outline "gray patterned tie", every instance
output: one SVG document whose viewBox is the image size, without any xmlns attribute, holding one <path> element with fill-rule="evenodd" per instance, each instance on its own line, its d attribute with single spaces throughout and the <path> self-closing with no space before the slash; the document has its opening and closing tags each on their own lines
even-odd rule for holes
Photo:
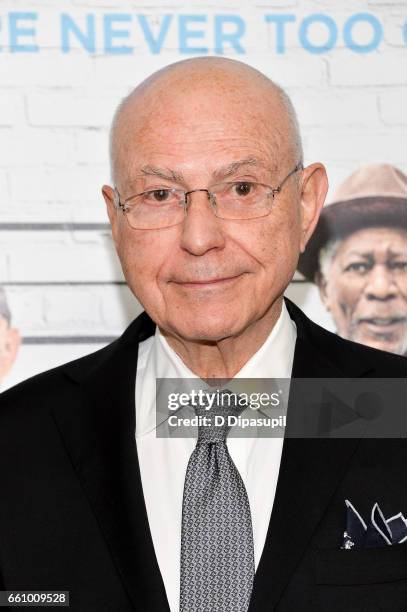
<svg viewBox="0 0 407 612">
<path fill-rule="evenodd" d="M 199 427 L 197 444 L 189 459 L 184 486 L 182 519 L 181 558 L 180 612 L 247 612 L 254 580 L 254 552 L 252 526 L 249 502 L 243 481 L 229 453 L 226 443 L 226 437 L 230 428 L 227 424 L 215 427 L 213 418 L 216 414 L 226 416 L 241 411 L 244 407 L 214 405 L 208 412 L 201 406 L 195 409 L 197 415 L 212 416 L 211 426 Z"/>
</svg>

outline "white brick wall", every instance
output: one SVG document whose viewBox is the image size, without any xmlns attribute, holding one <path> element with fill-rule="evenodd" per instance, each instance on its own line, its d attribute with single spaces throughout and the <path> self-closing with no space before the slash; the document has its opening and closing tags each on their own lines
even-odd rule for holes
<svg viewBox="0 0 407 612">
<path fill-rule="evenodd" d="M 59 131 L 45 130 L 18 125 L 10 129 L 9 128 L 1 130 L 0 165 L 9 168 L 25 169 L 26 167 L 33 168 L 41 168 L 49 164 L 60 166 L 61 168 L 72 160 L 74 152 L 74 143 L 73 134 Z"/>
<path fill-rule="evenodd" d="M 397 86 L 406 87 L 407 58 L 405 50 L 388 48 L 380 53 L 374 53 L 364 56 L 353 56 L 349 62 L 345 56 L 347 53 L 346 49 L 337 53 L 335 57 L 329 63 L 329 82 L 334 87 L 346 87 L 353 88 L 374 87 L 376 91 L 388 86 Z"/>
<path fill-rule="evenodd" d="M 247 27 L 241 40 L 246 53 L 238 54 L 229 46 L 226 53 L 258 68 L 287 88 L 295 103 L 302 127 L 307 161 L 321 160 L 327 164 L 332 190 L 360 164 L 375 161 L 388 161 L 407 171 L 405 144 L 407 137 L 407 52 L 403 29 L 407 21 L 406 0 L 257 0 L 197 0 L 193 3 L 165 0 L 148 3 L 136 0 L 64 0 L 2 0 L 0 10 L 0 283 L 5 283 L 14 319 L 26 339 L 50 337 L 95 337 L 95 344 L 37 345 L 25 344 L 8 384 L 45 367 L 65 361 L 99 346 L 98 338 L 116 336 L 141 309 L 122 282 L 122 274 L 106 230 L 61 229 L 35 231 L 17 224 L 55 223 L 107 223 L 107 218 L 99 187 L 109 179 L 107 147 L 108 126 L 116 104 L 133 87 L 154 70 L 186 56 L 179 51 L 179 17 L 186 14 L 207 15 L 206 23 L 189 26 L 203 31 L 203 40 L 190 40 L 192 45 L 206 45 L 213 55 L 215 17 L 220 14 L 240 15 Z M 370 12 L 383 26 L 383 40 L 377 50 L 361 55 L 345 47 L 342 27 L 353 13 Z M 301 46 L 298 33 L 303 19 L 314 13 L 322 13 L 333 19 L 339 32 L 336 47 L 326 53 L 312 54 Z M 37 53 L 14 53 L 9 51 L 8 13 L 13 12 L 37 12 Z M 60 13 L 69 13 L 83 28 L 87 13 L 95 19 L 96 53 L 88 53 L 71 36 L 72 50 L 63 54 L 59 32 Z M 131 55 L 110 55 L 103 52 L 103 15 L 118 12 L 132 15 L 131 23 L 116 26 L 130 30 L 129 38 L 115 41 L 135 47 Z M 332 324 L 313 287 L 293 283 L 288 292 L 310 315 L 332 329 Z M 161 54 L 151 53 L 138 20 L 138 14 L 145 14 L 155 36 L 166 13 L 173 17 Z M 285 53 L 276 53 L 276 26 L 265 21 L 265 15 L 294 15 L 294 22 L 285 26 Z M 326 39 L 325 27 L 314 23 L 308 34 L 314 45 Z M 360 44 L 368 42 L 371 32 L 368 26 L 361 24 L 352 32 Z M 5 230 L 3 223 L 18 225 Z"/>
<path fill-rule="evenodd" d="M 406 121 L 405 110 L 407 107 L 407 90 L 401 90 L 395 91 L 391 90 L 383 93 L 380 95 L 378 100 L 380 117 L 385 125 L 394 126 L 399 126 L 405 130 Z"/>
<path fill-rule="evenodd" d="M 85 93 L 79 95 L 74 91 L 54 92 L 51 88 L 41 93 L 26 94 L 27 121 L 30 125 L 43 127 L 52 126 L 68 128 L 75 127 L 101 128 L 108 125 L 117 104 L 117 96 L 107 97 Z"/>
</svg>

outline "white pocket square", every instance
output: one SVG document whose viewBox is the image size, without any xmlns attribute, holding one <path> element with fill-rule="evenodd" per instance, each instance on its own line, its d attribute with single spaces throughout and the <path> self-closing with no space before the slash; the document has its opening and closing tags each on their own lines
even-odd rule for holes
<svg viewBox="0 0 407 612">
<path fill-rule="evenodd" d="M 407 540 L 407 521 L 401 511 L 386 520 L 377 502 L 373 506 L 370 516 L 370 521 L 366 522 L 349 500 L 345 500 L 346 510 L 346 528 L 343 535 L 343 542 L 341 548 L 346 550 L 379 547 L 403 543 Z"/>
</svg>

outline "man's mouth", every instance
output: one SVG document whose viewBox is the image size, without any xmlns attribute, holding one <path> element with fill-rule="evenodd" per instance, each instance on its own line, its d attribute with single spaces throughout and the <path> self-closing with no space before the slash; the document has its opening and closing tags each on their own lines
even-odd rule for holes
<svg viewBox="0 0 407 612">
<path fill-rule="evenodd" d="M 365 323 L 372 326 L 379 328 L 390 328 L 397 325 L 406 323 L 407 318 L 403 316 L 391 316 L 387 317 L 365 317 L 360 319 L 358 323 Z"/>
<path fill-rule="evenodd" d="M 184 287 L 195 287 L 197 288 L 207 286 L 214 286 L 224 284 L 231 282 L 235 280 L 241 276 L 241 274 L 236 274 L 238 275 L 220 277 L 203 279 L 198 279 L 178 280 L 174 281 L 175 283 L 183 286 Z"/>
</svg>

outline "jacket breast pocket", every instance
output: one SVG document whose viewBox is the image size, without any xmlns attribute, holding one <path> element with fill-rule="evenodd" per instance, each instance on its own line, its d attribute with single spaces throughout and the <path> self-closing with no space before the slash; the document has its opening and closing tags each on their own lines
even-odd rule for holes
<svg viewBox="0 0 407 612">
<path fill-rule="evenodd" d="M 317 596 L 320 610 L 335 612 L 346 610 L 351 610 L 355 612 L 407 612 L 407 543 L 398 545 L 360 550 L 321 550 L 317 552 L 315 573 Z"/>
</svg>

